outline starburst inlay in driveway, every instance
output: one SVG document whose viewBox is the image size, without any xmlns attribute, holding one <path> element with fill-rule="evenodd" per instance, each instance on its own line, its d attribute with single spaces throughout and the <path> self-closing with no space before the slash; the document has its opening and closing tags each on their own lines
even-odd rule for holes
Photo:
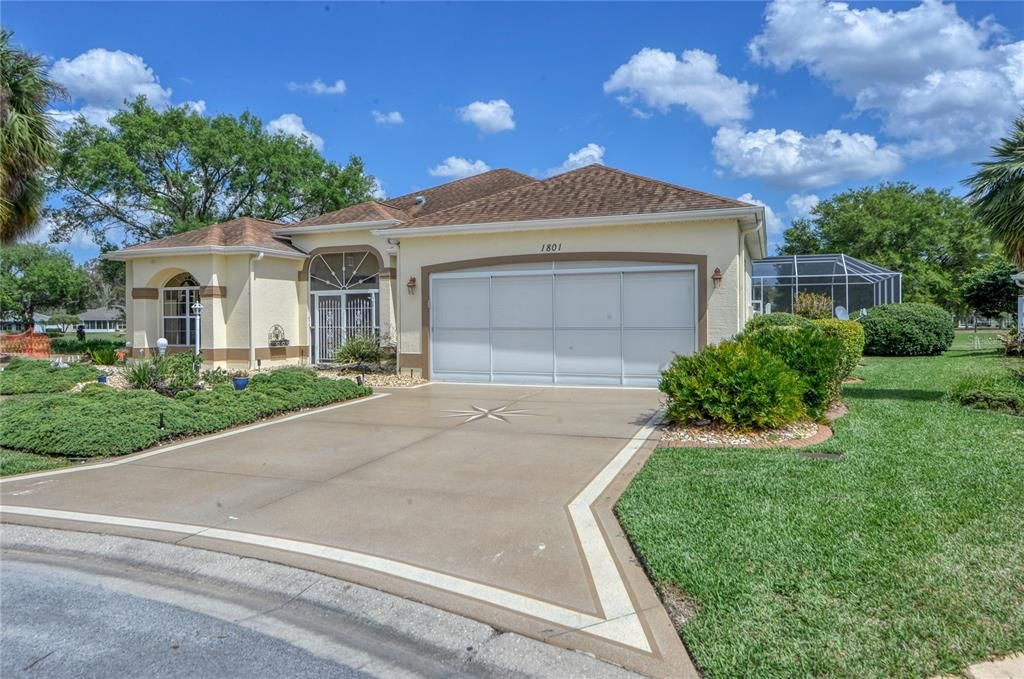
<svg viewBox="0 0 1024 679">
<path fill-rule="evenodd" d="M 525 416 L 530 415 L 529 411 L 523 410 L 510 410 L 508 405 L 490 409 L 472 405 L 470 410 L 444 411 L 450 413 L 444 417 L 460 417 L 465 418 L 463 423 L 467 423 L 484 418 L 496 420 L 507 423 L 509 423 L 508 417 Z"/>
</svg>

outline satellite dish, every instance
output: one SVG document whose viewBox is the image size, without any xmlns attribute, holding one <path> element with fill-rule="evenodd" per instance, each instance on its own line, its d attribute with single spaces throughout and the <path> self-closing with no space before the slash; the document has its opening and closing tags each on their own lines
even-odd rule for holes
<svg viewBox="0 0 1024 679">
<path fill-rule="evenodd" d="M 847 311 L 843 306 L 840 305 L 835 308 L 834 313 L 836 318 L 844 321 L 849 319 L 849 315 Z"/>
</svg>

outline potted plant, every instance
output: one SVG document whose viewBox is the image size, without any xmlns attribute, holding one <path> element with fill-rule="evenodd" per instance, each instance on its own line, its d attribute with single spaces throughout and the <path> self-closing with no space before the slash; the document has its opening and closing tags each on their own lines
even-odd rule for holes
<svg viewBox="0 0 1024 679">
<path fill-rule="evenodd" d="M 238 371 L 233 374 L 232 380 L 235 390 L 240 391 L 246 389 L 249 383 L 249 377 L 247 373 L 243 371 Z"/>
</svg>

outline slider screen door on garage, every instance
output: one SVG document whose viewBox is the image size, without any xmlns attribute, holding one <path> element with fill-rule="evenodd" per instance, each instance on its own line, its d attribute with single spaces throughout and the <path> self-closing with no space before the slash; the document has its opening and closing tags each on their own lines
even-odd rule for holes
<svg viewBox="0 0 1024 679">
<path fill-rule="evenodd" d="M 513 270 L 501 269 L 431 275 L 431 375 L 434 380 L 547 384 L 592 384 L 656 386 L 661 372 L 676 354 L 692 354 L 696 347 L 696 291 L 694 267 L 654 265 L 618 266 L 613 268 L 575 263 L 569 268 L 559 269 L 557 262 L 539 270 Z"/>
</svg>

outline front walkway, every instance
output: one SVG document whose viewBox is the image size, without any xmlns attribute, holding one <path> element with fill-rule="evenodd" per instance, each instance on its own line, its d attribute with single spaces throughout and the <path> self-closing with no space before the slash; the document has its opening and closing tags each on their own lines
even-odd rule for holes
<svg viewBox="0 0 1024 679">
<path fill-rule="evenodd" d="M 615 499 L 650 451 L 651 419 L 659 402 L 653 390 L 551 388 L 435 384 L 393 391 L 103 463 L 2 480 L 3 521 L 145 537 L 271 560 L 313 570 L 392 592 L 562 646 L 583 650 L 638 671 L 658 676 L 697 676 L 668 618 L 632 554 L 610 509 Z"/>
</svg>

